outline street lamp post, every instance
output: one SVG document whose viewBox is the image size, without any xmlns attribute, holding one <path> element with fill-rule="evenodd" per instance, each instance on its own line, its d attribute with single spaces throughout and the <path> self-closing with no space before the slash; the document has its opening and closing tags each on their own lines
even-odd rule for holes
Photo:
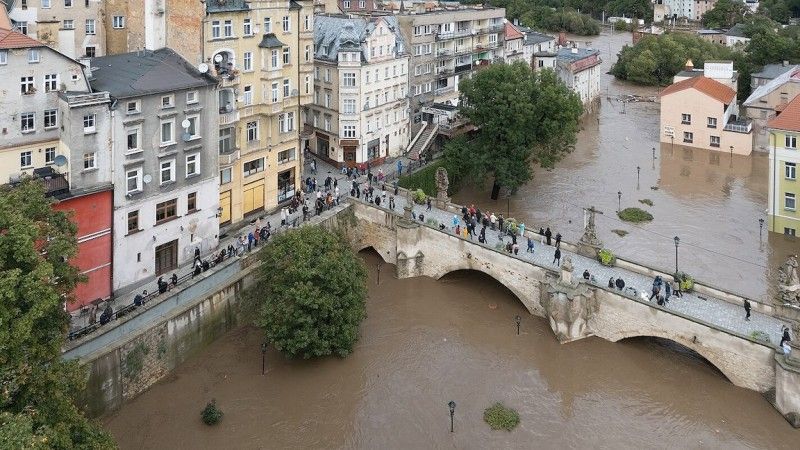
<svg viewBox="0 0 800 450">
<path fill-rule="evenodd" d="M 733 154 L 734 146 L 731 145 L 730 148 L 730 154 L 731 158 L 733 158 Z"/>
<path fill-rule="evenodd" d="M 675 273 L 677 274 L 679 270 L 678 267 L 678 247 L 680 242 L 680 238 L 676 235 L 673 240 L 674 240 L 675 248 Z"/>
<path fill-rule="evenodd" d="M 764 219 L 762 218 L 760 218 L 759 221 L 759 235 L 761 238 L 762 234 L 764 222 Z"/>
<path fill-rule="evenodd" d="M 265 357 L 267 350 L 267 344 L 268 343 L 264 342 L 261 344 L 262 360 L 262 375 L 266 374 L 265 373 Z"/>
<path fill-rule="evenodd" d="M 621 191 L 618 191 L 618 212 L 622 211 L 621 210 L 621 195 L 622 195 Z"/>
<path fill-rule="evenodd" d="M 520 333 L 521 316 L 517 315 L 515 317 L 515 320 L 517 328 L 517 335 L 521 334 Z"/>
<path fill-rule="evenodd" d="M 380 279 L 381 269 L 383 264 L 382 260 L 379 260 L 376 265 L 377 269 L 377 277 L 376 284 L 379 285 L 380 283 Z"/>
<path fill-rule="evenodd" d="M 448 404 L 450 414 L 451 422 L 451 432 L 454 432 L 454 413 L 456 405 L 456 403 L 455 402 L 451 400 Z"/>
<path fill-rule="evenodd" d="M 641 170 L 640 166 L 637 166 L 637 186 L 638 186 L 640 179 L 640 170 Z"/>
<path fill-rule="evenodd" d="M 653 162 L 656 158 L 656 155 L 655 154 L 656 150 L 654 146 L 652 149 L 652 156 Z"/>
</svg>

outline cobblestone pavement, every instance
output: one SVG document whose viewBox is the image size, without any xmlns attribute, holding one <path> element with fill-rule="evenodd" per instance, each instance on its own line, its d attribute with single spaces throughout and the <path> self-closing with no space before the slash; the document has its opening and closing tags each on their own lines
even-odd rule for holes
<svg viewBox="0 0 800 450">
<path fill-rule="evenodd" d="M 701 297 L 692 293 L 686 293 L 680 298 L 672 296 L 666 308 L 701 320 L 725 329 L 749 336 L 753 331 L 762 331 L 769 335 L 773 345 L 777 347 L 780 340 L 784 323 L 774 317 L 752 311 L 750 321 L 746 321 L 744 308 L 713 297 Z M 585 257 L 562 249 L 562 261 L 568 255 L 572 260 L 575 276 L 581 277 L 585 269 L 595 278 L 596 284 L 606 287 L 609 278 L 623 277 L 626 288 L 633 287 L 639 294 L 646 293 L 645 299 L 650 296 L 653 279 L 647 276 L 617 268 L 604 266 L 595 259 Z M 540 243 L 539 234 L 530 234 L 526 229 L 526 235 L 532 236 L 535 240 L 534 253 L 527 253 L 527 239 L 518 239 L 519 253 L 516 257 L 542 267 L 558 269 L 557 265 L 553 262 L 555 247 Z M 426 222 L 431 218 L 445 225 L 447 233 L 454 234 L 453 214 L 433 207 L 429 212 L 425 205 L 414 205 L 413 210 L 416 215 L 423 214 Z M 501 244 L 500 233 L 487 228 L 485 246 L 496 249 L 498 245 L 504 245 L 510 241 L 510 236 L 505 236 Z M 406 203 L 405 198 L 401 195 L 394 199 L 396 203 L 395 211 L 401 214 Z M 382 200 L 380 209 L 387 209 L 385 204 Z M 464 223 L 459 214 L 459 224 L 463 227 Z M 478 244 L 476 236 L 473 241 Z"/>
</svg>

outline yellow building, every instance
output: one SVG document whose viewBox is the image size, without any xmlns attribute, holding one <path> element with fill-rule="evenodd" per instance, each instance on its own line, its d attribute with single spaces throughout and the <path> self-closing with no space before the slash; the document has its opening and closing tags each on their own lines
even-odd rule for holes
<svg viewBox="0 0 800 450">
<path fill-rule="evenodd" d="M 207 12 L 203 30 L 205 68 L 220 78 L 219 105 L 220 225 L 232 224 L 258 215 L 261 211 L 274 209 L 291 198 L 301 186 L 303 140 L 300 132 L 305 106 L 312 102 L 313 50 L 313 0 L 274 1 L 208 0 L 206 4 Z"/>
<path fill-rule="evenodd" d="M 770 140 L 770 167 L 771 171 L 769 191 L 768 226 L 769 231 L 794 236 L 800 227 L 800 216 L 798 212 L 798 197 L 800 197 L 800 188 L 797 177 L 797 169 L 800 162 L 800 155 L 797 144 L 800 139 L 800 96 L 796 96 L 785 108 L 778 112 L 776 117 L 767 122 L 767 129 Z"/>
</svg>

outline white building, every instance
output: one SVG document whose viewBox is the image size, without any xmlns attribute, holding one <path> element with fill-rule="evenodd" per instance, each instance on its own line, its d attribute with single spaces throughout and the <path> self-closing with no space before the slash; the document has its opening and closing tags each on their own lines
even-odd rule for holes
<svg viewBox="0 0 800 450">
<path fill-rule="evenodd" d="M 530 62 L 531 66 L 536 70 L 547 68 L 555 69 L 557 53 L 557 45 L 555 37 L 540 33 L 527 28 L 520 29 L 525 35 L 523 51 L 526 61 Z"/>
<path fill-rule="evenodd" d="M 96 58 L 92 60 L 93 69 L 90 82 L 94 90 L 108 92 L 112 98 L 111 115 L 114 196 L 113 225 L 113 291 L 151 281 L 158 276 L 169 277 L 181 265 L 192 260 L 196 248 L 205 258 L 218 244 L 219 222 L 217 218 L 219 205 L 218 172 L 218 125 L 216 79 L 201 73 L 170 49 L 164 48 Z"/>
<path fill-rule="evenodd" d="M 338 166 L 351 166 L 367 162 L 380 163 L 387 157 L 399 156 L 409 145 L 409 75 L 412 69 L 417 72 L 433 71 L 433 64 L 410 68 L 404 40 L 394 16 L 363 17 L 321 16 L 315 16 L 315 60 L 314 101 L 306 118 L 314 132 L 309 148 L 318 156 Z"/>
<path fill-rule="evenodd" d="M 581 101 L 587 109 L 591 110 L 600 94 L 600 67 L 601 61 L 598 50 L 587 48 L 562 48 L 557 51 L 556 72 L 562 81 L 575 92 L 579 94 Z"/>
<path fill-rule="evenodd" d="M 504 58 L 506 63 L 512 63 L 516 61 L 522 61 L 531 64 L 531 59 L 525 59 L 525 54 L 524 50 L 525 44 L 525 36 L 518 27 L 507 21 L 505 23 L 505 49 Z"/>
</svg>

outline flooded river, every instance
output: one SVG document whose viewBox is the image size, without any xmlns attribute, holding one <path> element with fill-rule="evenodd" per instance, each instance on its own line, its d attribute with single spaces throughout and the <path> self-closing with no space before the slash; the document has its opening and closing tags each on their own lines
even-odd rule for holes
<svg viewBox="0 0 800 450">
<path fill-rule="evenodd" d="M 605 213 L 597 218 L 598 233 L 604 245 L 623 257 L 672 272 L 675 267 L 674 236 L 680 236 L 679 268 L 713 285 L 763 300 L 771 298 L 775 271 L 788 255 L 800 252 L 800 247 L 794 239 L 759 231 L 759 218 L 766 219 L 769 155 L 755 152 L 750 156 L 732 156 L 728 153 L 685 148 L 679 145 L 659 145 L 659 103 L 629 103 L 625 107 L 614 99 L 618 94 L 658 95 L 659 88 L 639 87 L 617 81 L 612 75 L 603 74 L 600 79 L 603 90 L 600 111 L 585 119 L 575 150 L 551 171 L 536 169 L 534 179 L 509 200 L 490 201 L 491 182 L 485 186 L 468 186 L 454 196 L 454 202 L 510 214 L 523 221 L 530 230 L 547 225 L 570 241 L 576 241 L 582 233 L 584 207 L 594 206 Z M 629 33 L 595 37 L 590 45 L 601 51 L 603 73 L 609 71 L 619 49 L 632 39 Z M 640 207 L 651 212 L 655 218 L 650 224 L 632 225 L 618 220 L 615 212 L 620 207 Z M 652 208 L 639 202 L 646 198 L 653 202 Z M 611 230 L 621 230 L 628 233 L 622 238 Z"/>
<path fill-rule="evenodd" d="M 361 338 L 352 356 L 314 361 L 290 361 L 269 350 L 267 376 L 261 376 L 260 332 L 245 326 L 230 333 L 184 364 L 170 377 L 104 420 L 123 449 L 214 449 L 361 448 L 365 449 L 612 448 L 796 448 L 800 436 L 759 394 L 733 386 L 720 373 L 699 357 L 650 340 L 627 340 L 614 344 L 595 338 L 559 345 L 544 319 L 529 316 L 516 297 L 498 283 L 480 273 L 456 272 L 439 281 L 423 278 L 396 280 L 390 276 L 394 268 L 384 264 L 380 287 L 375 285 L 377 254 L 362 252 L 371 276 L 367 317 L 361 328 Z M 491 431 L 482 420 L 482 410 L 498 400 L 520 411 L 521 423 L 514 432 Z M 215 428 L 203 425 L 198 413 L 212 397 L 226 414 Z M 450 433 L 447 401 L 456 401 L 455 433 Z M 517 337 L 514 316 L 522 315 L 522 333 Z"/>
</svg>

